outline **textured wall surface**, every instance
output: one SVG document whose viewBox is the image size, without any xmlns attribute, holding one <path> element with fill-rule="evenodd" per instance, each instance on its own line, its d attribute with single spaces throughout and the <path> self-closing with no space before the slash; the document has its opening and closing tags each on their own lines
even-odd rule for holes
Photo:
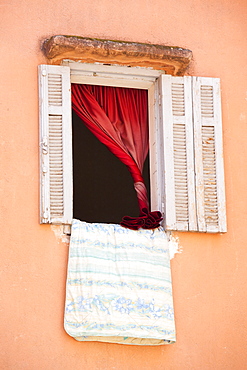
<svg viewBox="0 0 247 370">
<path fill-rule="evenodd" d="M 47 370 L 60 369 L 141 370 L 245 369 L 247 361 L 246 307 L 247 259 L 246 237 L 247 217 L 246 205 L 247 113 L 246 69 L 247 53 L 246 43 L 247 25 L 247 9 L 245 0 L 189 0 L 185 1 L 157 0 L 75 0 L 71 2 L 63 0 L 48 1 L 2 0 L 0 6 L 1 16 L 0 109 L 1 113 L 0 210 L 2 236 L 1 245 L 0 274 L 1 322 L 0 369 L 42 369 Z M 172 269 L 177 336 L 177 343 L 169 346 L 153 347 L 142 347 L 100 343 L 80 343 L 69 337 L 63 329 L 63 317 L 68 246 L 60 237 L 60 228 L 38 224 L 38 114 L 37 65 L 47 61 L 41 51 L 41 44 L 44 39 L 59 34 L 179 46 L 193 51 L 193 59 L 187 73 L 191 75 L 221 77 L 228 228 L 228 233 L 223 235 L 210 235 L 187 233 L 178 233 L 182 253 L 176 254 L 172 262 Z"/>
</svg>

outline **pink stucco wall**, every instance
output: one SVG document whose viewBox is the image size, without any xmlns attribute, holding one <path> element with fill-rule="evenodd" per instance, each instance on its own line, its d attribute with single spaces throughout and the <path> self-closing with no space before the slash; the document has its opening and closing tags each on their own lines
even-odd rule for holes
<svg viewBox="0 0 247 370">
<path fill-rule="evenodd" d="M 1 303 L 0 310 L 0 369 L 114 369 L 118 370 L 159 369 L 183 370 L 192 369 L 243 370 L 247 365 L 247 319 L 246 272 L 247 252 L 246 242 L 247 206 L 246 184 L 247 180 L 247 108 L 246 66 L 247 58 L 247 11 L 246 0 L 189 0 L 185 1 L 157 0 L 75 0 L 71 2 L 60 0 L 47 1 L 2 0 L 0 6 L 1 18 L 0 119 L 1 123 L 0 204 L 1 227 L 0 290 Z M 75 35 L 181 46 L 193 50 L 194 59 L 188 73 L 200 76 L 220 77 L 222 86 L 223 121 L 228 227 L 228 233 L 224 235 L 210 235 L 186 233 L 178 234 L 182 251 L 172 261 L 172 268 L 177 334 L 177 343 L 169 346 L 143 347 L 98 343 L 80 343 L 69 337 L 63 330 L 63 316 L 68 245 L 58 238 L 59 229 L 38 224 L 38 110 L 37 87 L 37 64 L 47 63 L 40 49 L 42 40 L 56 34 Z"/>
</svg>

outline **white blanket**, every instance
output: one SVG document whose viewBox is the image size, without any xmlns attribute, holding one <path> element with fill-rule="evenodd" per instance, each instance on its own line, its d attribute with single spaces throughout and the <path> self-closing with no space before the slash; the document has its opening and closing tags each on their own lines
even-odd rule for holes
<svg viewBox="0 0 247 370">
<path fill-rule="evenodd" d="M 70 244 L 66 292 L 65 319 L 65 329 L 69 335 L 80 341 L 101 341 L 126 344 L 153 345 L 173 343 L 175 339 L 175 330 L 168 244 L 166 235 L 162 228 L 151 230 L 142 229 L 135 231 L 124 228 L 116 224 L 102 224 L 96 223 L 92 224 L 75 220 L 73 224 Z"/>
</svg>

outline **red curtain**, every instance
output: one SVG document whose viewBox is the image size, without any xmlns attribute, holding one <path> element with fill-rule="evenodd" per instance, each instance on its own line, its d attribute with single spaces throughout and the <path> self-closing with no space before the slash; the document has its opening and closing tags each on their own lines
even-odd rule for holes
<svg viewBox="0 0 247 370">
<path fill-rule="evenodd" d="M 115 87 L 72 84 L 72 105 L 73 109 L 82 120 L 91 132 L 117 157 L 127 166 L 132 176 L 137 196 L 140 212 L 140 217 L 134 218 L 128 216 L 124 216 L 120 225 L 134 229 L 142 228 L 156 228 L 161 220 L 161 216 L 160 212 L 149 212 L 149 207 L 146 187 L 142 175 L 142 170 L 148 151 L 148 99 L 146 90 L 119 88 Z"/>
</svg>

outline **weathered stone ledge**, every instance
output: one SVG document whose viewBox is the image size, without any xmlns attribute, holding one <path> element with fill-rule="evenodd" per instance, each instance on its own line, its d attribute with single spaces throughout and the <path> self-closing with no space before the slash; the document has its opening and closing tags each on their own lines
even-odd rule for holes
<svg viewBox="0 0 247 370">
<path fill-rule="evenodd" d="M 136 66 L 151 67 L 155 69 L 165 70 L 168 74 L 177 75 L 183 75 L 192 57 L 192 51 L 178 47 L 173 47 L 161 45 L 139 43 L 119 41 L 105 40 L 73 36 L 55 35 L 43 42 L 42 49 L 46 57 L 50 60 L 51 64 L 59 64 L 63 59 L 67 59 L 90 63 L 98 62 L 110 64 L 116 64 L 132 66 Z"/>
</svg>

